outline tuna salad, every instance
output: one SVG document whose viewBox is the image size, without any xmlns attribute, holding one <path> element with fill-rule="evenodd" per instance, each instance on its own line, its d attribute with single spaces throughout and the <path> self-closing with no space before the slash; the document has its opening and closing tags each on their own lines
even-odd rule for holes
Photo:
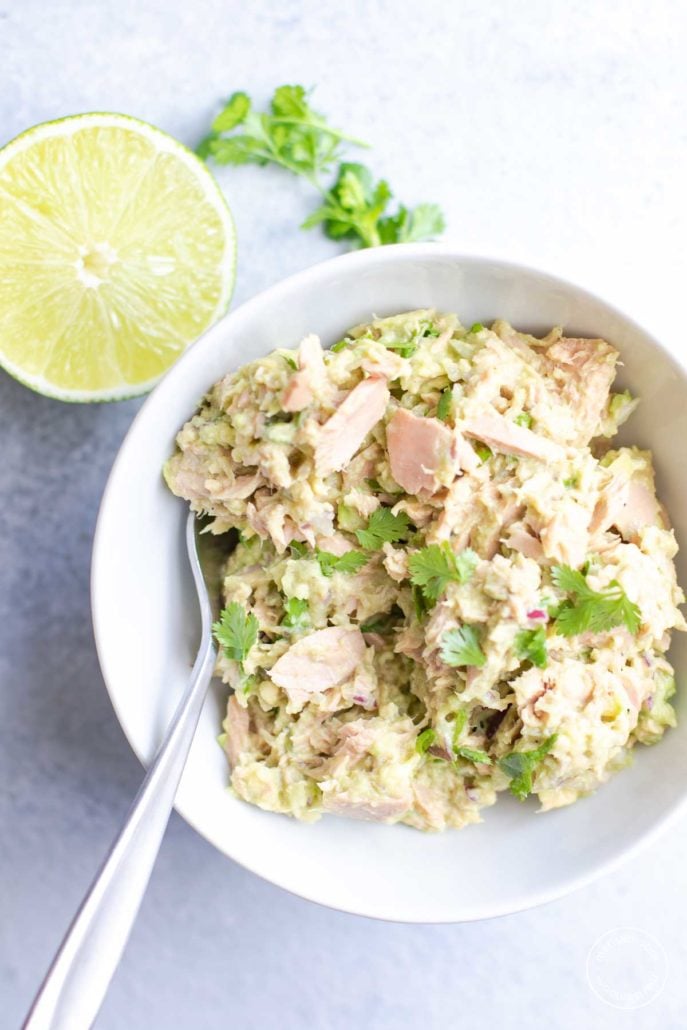
<svg viewBox="0 0 687 1030">
<path fill-rule="evenodd" d="M 637 447 L 612 447 L 610 440 L 638 403 L 626 392 L 612 392 L 619 352 L 603 339 L 569 338 L 557 327 L 541 339 L 516 331 L 504 321 L 464 328 L 455 315 L 420 309 L 358 326 L 326 351 L 314 335 L 232 372 L 215 385 L 180 432 L 164 473 L 170 489 L 210 519 L 210 530 L 236 540 L 224 571 L 224 610 L 215 630 L 220 649 L 218 672 L 231 689 L 222 737 L 235 794 L 251 804 L 309 821 L 330 813 L 436 830 L 473 824 L 501 792 L 538 799 L 542 811 L 566 805 L 591 792 L 629 762 L 636 744 L 653 745 L 674 722 L 674 672 L 666 656 L 672 629 L 685 629 L 673 559 L 678 549 L 665 511 L 656 497 L 651 454 Z"/>
</svg>

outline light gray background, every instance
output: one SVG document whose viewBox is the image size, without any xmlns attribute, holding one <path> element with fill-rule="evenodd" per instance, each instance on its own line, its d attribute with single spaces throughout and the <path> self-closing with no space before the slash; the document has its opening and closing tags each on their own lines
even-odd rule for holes
<svg viewBox="0 0 687 1030">
<path fill-rule="evenodd" d="M 261 101 L 282 81 L 318 84 L 317 103 L 338 124 L 376 144 L 367 159 L 405 200 L 438 200 L 448 213 L 450 237 L 468 251 L 512 257 L 568 276 L 616 301 L 675 348 L 684 348 L 687 150 L 686 6 L 678 0 L 553 2 L 542 0 L 348 0 L 242 0 L 58 2 L 54 0 L 0 0 L 0 136 L 3 142 L 35 122 L 87 110 L 119 110 L 153 121 L 192 145 L 200 137 L 222 95 L 243 87 Z M 384 1030 L 466 1028 L 684 1027 L 687 1002 L 686 822 L 614 876 L 544 909 L 483 924 L 437 928 L 379 924 L 327 911 L 276 890 L 219 856 L 174 815 L 134 934 L 98 1023 L 107 1030 L 300 1028 Z M 3 375 L 0 379 L 1 456 L 1 651 L 0 1026 L 15 1028 L 60 937 L 137 787 L 142 773 L 114 718 L 99 674 L 89 622 L 88 574 L 92 533 L 104 479 L 138 403 L 72 408 L 34 395 Z M 240 254 L 235 302 L 338 249 L 320 235 L 296 228 L 314 199 L 300 184 L 268 171 L 244 169 L 219 173 L 238 223 Z M 612 928 L 629 925 L 650 932 L 666 950 L 668 979 L 660 998 L 633 1012 L 618 1011 L 597 998 L 586 983 L 585 962 L 595 939 Z M 614 985 L 628 986 L 616 968 Z"/>
</svg>

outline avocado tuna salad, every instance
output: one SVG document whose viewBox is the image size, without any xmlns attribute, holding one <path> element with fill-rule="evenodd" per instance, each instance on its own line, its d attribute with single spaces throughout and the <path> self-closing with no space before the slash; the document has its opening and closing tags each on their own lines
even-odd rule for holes
<svg viewBox="0 0 687 1030">
<path fill-rule="evenodd" d="M 180 432 L 164 473 L 170 489 L 211 520 L 209 530 L 237 538 L 224 570 L 222 619 L 214 626 L 219 646 L 218 673 L 231 689 L 222 735 L 235 795 L 261 808 L 313 821 L 326 812 L 438 831 L 474 823 L 501 792 L 537 798 L 543 811 L 566 805 L 590 793 L 630 761 L 635 744 L 654 745 L 674 722 L 674 672 L 666 657 L 672 629 L 686 629 L 673 559 L 678 548 L 665 511 L 656 497 L 651 454 L 636 447 L 612 447 L 609 441 L 638 404 L 627 392 L 611 392 L 619 352 L 605 340 L 567 337 L 556 327 L 541 339 L 516 331 L 504 321 L 464 328 L 455 315 L 421 310 L 373 320 L 324 350 L 314 335 L 233 371 L 215 385 Z"/>
</svg>

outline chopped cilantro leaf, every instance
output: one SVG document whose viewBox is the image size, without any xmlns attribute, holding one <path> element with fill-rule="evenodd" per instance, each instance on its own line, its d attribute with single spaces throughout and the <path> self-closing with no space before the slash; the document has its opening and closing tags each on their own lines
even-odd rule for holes
<svg viewBox="0 0 687 1030">
<path fill-rule="evenodd" d="M 213 624 L 213 631 L 217 640 L 222 647 L 227 658 L 242 663 L 257 640 L 259 624 L 257 618 L 252 613 L 248 614 L 243 606 L 237 602 L 231 602 L 221 613 L 219 621 Z"/>
<path fill-rule="evenodd" d="M 478 322 L 472 325 L 469 331 L 470 334 L 475 334 L 480 332 L 484 330 L 484 325 Z"/>
<path fill-rule="evenodd" d="M 463 758 L 474 763 L 492 764 L 492 761 L 489 755 L 485 751 L 459 746 L 454 748 L 455 757 Z"/>
<path fill-rule="evenodd" d="M 335 571 L 340 573 L 350 574 L 358 572 L 369 560 L 369 556 L 360 552 L 352 550 L 347 552 L 340 556 L 334 554 L 323 550 L 316 550 L 315 556 L 320 566 L 321 571 L 325 577 L 331 577 Z"/>
<path fill-rule="evenodd" d="M 405 358 L 409 358 L 417 351 L 418 347 L 417 343 L 413 340 L 407 340 L 403 341 L 390 341 L 385 343 L 386 348 L 399 354 L 400 357 Z"/>
<path fill-rule="evenodd" d="M 442 637 L 440 653 L 441 658 L 444 663 L 452 667 L 463 667 L 468 666 L 483 667 L 486 661 L 485 655 L 481 648 L 479 635 L 477 630 L 474 626 L 464 625 L 459 628 L 445 632 Z"/>
<path fill-rule="evenodd" d="M 639 630 L 641 622 L 641 613 L 639 607 L 628 598 L 618 581 L 613 579 L 603 591 L 595 591 L 588 585 L 584 574 L 568 566 L 554 566 L 552 570 L 552 578 L 557 587 L 571 597 L 560 606 L 555 621 L 555 629 L 563 636 L 568 637 L 582 634 L 586 632 L 597 633 L 604 632 L 620 625 L 624 625 L 635 636 Z"/>
<path fill-rule="evenodd" d="M 409 567 L 411 582 L 415 587 L 420 587 L 426 600 L 435 602 L 445 590 L 449 582 L 465 583 L 469 580 L 477 564 L 478 557 L 469 547 L 456 556 L 447 540 L 440 544 L 434 544 L 424 548 L 409 557 Z"/>
<path fill-rule="evenodd" d="M 427 616 L 428 606 L 422 591 L 420 587 L 412 586 L 412 596 L 414 611 L 417 620 L 420 622 Z"/>
<path fill-rule="evenodd" d="M 436 732 L 433 728 L 429 727 L 419 733 L 416 739 L 416 749 L 419 754 L 424 754 L 432 745 L 436 740 L 437 736 Z"/>
<path fill-rule="evenodd" d="M 521 412 L 514 420 L 515 424 L 526 428 L 530 428 L 533 422 L 533 418 L 531 414 L 527 412 Z"/>
<path fill-rule="evenodd" d="M 546 630 L 543 625 L 535 629 L 526 629 L 519 632 L 515 638 L 516 652 L 518 657 L 528 660 L 534 665 L 540 668 L 546 668 L 548 661 L 546 642 Z"/>
<path fill-rule="evenodd" d="M 511 778 L 510 791 L 522 801 L 531 793 L 533 784 L 533 773 L 536 767 L 552 748 L 557 738 L 557 734 L 553 734 L 545 740 L 538 748 L 528 751 L 514 751 L 498 760 L 498 766 L 505 774 Z"/>
<path fill-rule="evenodd" d="M 306 544 L 302 542 L 293 540 L 289 545 L 290 550 L 293 557 L 306 557 L 310 552 L 310 550 Z"/>
<path fill-rule="evenodd" d="M 393 514 L 389 508 L 382 507 L 373 512 L 365 529 L 356 530 L 355 533 L 361 546 L 369 550 L 379 550 L 384 542 L 395 542 L 407 538 L 409 530 L 409 517 L 405 511 L 401 511 L 397 514 Z"/>
<path fill-rule="evenodd" d="M 309 614 L 309 606 L 307 600 L 294 597 L 290 597 L 285 601 L 284 608 L 286 614 L 283 620 L 283 625 L 290 628 L 298 628 L 309 625 L 310 621 Z"/>
<path fill-rule="evenodd" d="M 455 718 L 453 724 L 453 742 L 454 750 L 458 745 L 459 739 L 467 723 L 468 715 L 466 708 L 460 708 L 455 714 Z"/>
<path fill-rule="evenodd" d="M 440 396 L 437 407 L 436 416 L 441 422 L 446 422 L 451 412 L 452 400 L 452 391 L 450 387 L 446 387 Z"/>
<path fill-rule="evenodd" d="M 475 451 L 483 464 L 493 456 L 492 450 L 485 444 L 477 442 L 473 446 Z"/>
</svg>

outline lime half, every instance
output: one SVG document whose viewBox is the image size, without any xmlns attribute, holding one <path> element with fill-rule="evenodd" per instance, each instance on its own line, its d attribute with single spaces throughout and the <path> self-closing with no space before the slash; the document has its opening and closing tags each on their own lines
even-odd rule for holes
<svg viewBox="0 0 687 1030">
<path fill-rule="evenodd" d="M 0 364 L 11 374 L 38 392 L 67 401 L 114 400 L 146 392 L 190 344 L 227 309 L 233 287 L 235 266 L 235 233 L 231 215 L 217 184 L 202 162 L 180 143 L 150 125 L 122 115 L 93 113 L 38 125 L 11 141 L 0 153 Z"/>
</svg>

